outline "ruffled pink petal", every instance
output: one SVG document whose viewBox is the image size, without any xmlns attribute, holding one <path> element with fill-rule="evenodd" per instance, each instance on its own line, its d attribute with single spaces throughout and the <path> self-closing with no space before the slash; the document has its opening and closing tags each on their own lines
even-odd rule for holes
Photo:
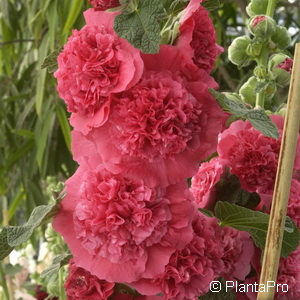
<svg viewBox="0 0 300 300">
<path fill-rule="evenodd" d="M 119 12 L 115 12 L 99 11 L 95 10 L 92 8 L 88 9 L 84 12 L 84 17 L 87 25 L 94 26 L 105 26 L 105 27 L 113 29 L 114 21 L 115 17 L 119 14 Z"/>
<path fill-rule="evenodd" d="M 105 124 L 105 123 L 108 119 L 110 111 L 110 100 L 107 100 L 101 107 L 93 116 L 91 116 L 79 113 L 72 113 L 70 119 L 70 123 L 76 130 L 81 132 L 85 135 L 86 135 L 90 132 L 92 128 L 96 128 L 101 126 Z"/>
</svg>

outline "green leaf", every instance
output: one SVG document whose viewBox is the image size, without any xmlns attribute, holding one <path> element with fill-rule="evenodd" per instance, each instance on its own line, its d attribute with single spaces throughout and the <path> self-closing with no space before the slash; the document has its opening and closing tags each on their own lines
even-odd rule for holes
<svg viewBox="0 0 300 300">
<path fill-rule="evenodd" d="M 61 106 L 63 105 L 58 104 L 56 107 L 56 114 L 64 137 L 66 145 L 70 152 L 71 154 L 71 130 L 66 113 L 65 109 Z"/>
<path fill-rule="evenodd" d="M 14 247 L 9 246 L 7 240 L 7 227 L 3 227 L 0 233 L 0 260 L 4 259 L 6 257 L 12 252 L 13 248 Z"/>
<path fill-rule="evenodd" d="M 51 265 L 41 273 L 41 278 L 47 278 L 47 281 L 49 282 L 54 281 L 61 267 L 67 264 L 72 257 L 73 256 L 69 253 L 67 253 L 65 254 L 59 255 L 54 258 Z"/>
<path fill-rule="evenodd" d="M 206 8 L 206 9 L 210 11 L 220 8 L 221 4 L 220 0 L 207 0 L 205 1 L 201 4 L 201 5 Z"/>
<path fill-rule="evenodd" d="M 213 212 L 207 209 L 199 208 L 198 210 L 203 214 L 209 217 L 214 217 L 214 216 Z"/>
<path fill-rule="evenodd" d="M 77 19 L 80 15 L 82 11 L 82 7 L 84 3 L 84 1 L 80 0 L 74 0 L 69 2 L 70 4 L 67 18 L 63 28 L 63 33 L 65 40 L 73 27 Z"/>
<path fill-rule="evenodd" d="M 49 205 L 42 205 L 37 207 L 33 210 L 29 219 L 24 225 L 20 226 L 15 226 L 7 227 L 7 241 L 9 246 L 14 247 L 19 245 L 28 240 L 31 236 L 35 228 L 39 227 L 43 221 L 47 220 L 57 212 L 57 204 L 51 204 Z"/>
<path fill-rule="evenodd" d="M 266 238 L 268 227 L 269 219 L 269 215 L 261 212 L 255 211 L 233 204 L 226 202 L 217 202 L 215 209 L 215 214 L 217 218 L 221 221 L 221 226 L 229 226 L 234 228 L 238 230 L 245 231 L 249 232 L 253 239 L 256 245 L 263 250 L 265 245 Z M 289 253 L 293 251 L 298 247 L 300 239 L 300 233 L 298 229 L 292 220 L 288 217 L 286 217 L 286 224 L 284 232 L 281 254 L 281 256 L 285 257 L 289 255 Z"/>
<path fill-rule="evenodd" d="M 279 135 L 278 130 L 276 126 L 272 121 L 266 114 L 264 110 L 260 109 L 252 109 L 247 112 L 245 116 L 251 123 L 253 126 L 255 128 L 261 132 L 266 136 L 276 139 L 278 139 Z"/>
<path fill-rule="evenodd" d="M 213 89 L 209 89 L 210 93 L 215 97 L 218 103 L 223 110 L 234 115 L 238 117 L 243 117 L 247 111 L 248 109 L 245 103 L 240 101 L 237 101 L 230 99 L 223 94 L 218 92 Z"/>
<path fill-rule="evenodd" d="M 159 20 L 163 17 L 165 13 L 164 8 L 160 0 L 143 0 L 139 1 L 139 5 L 136 10 L 129 14 L 124 13 L 116 17 L 114 27 L 115 31 L 123 38 L 128 40 L 132 45 L 140 50 L 145 53 L 156 53 L 159 51 L 160 41 L 160 25 Z"/>
<path fill-rule="evenodd" d="M 268 116 L 263 109 L 258 109 L 256 108 L 252 109 L 248 108 L 246 104 L 242 102 L 237 101 L 230 99 L 223 94 L 216 91 L 212 89 L 209 89 L 210 93 L 215 97 L 218 103 L 223 110 L 231 114 L 240 119 L 249 120 L 254 127 L 265 135 L 265 136 L 277 139 L 279 136 L 278 130 L 276 126 Z"/>
<path fill-rule="evenodd" d="M 36 111 L 39 116 L 41 116 L 45 93 L 46 80 L 47 76 L 47 71 L 44 69 L 40 69 L 42 70 L 39 70 L 37 75 L 36 94 L 35 101 Z M 44 59 L 47 55 L 49 46 L 49 37 L 47 33 L 46 33 L 42 41 L 41 46 L 39 49 L 39 65 L 42 65 L 42 63 Z"/>
<path fill-rule="evenodd" d="M 33 232 L 33 227 L 29 225 L 25 225 L 21 226 L 15 226 L 7 227 L 7 241 L 9 246 L 13 247 L 17 246 L 26 241 L 30 238 Z"/>
<path fill-rule="evenodd" d="M 49 73 L 54 73 L 57 69 L 58 67 L 57 58 L 61 50 L 61 48 L 55 50 L 47 56 L 41 66 L 42 69 L 46 68 L 47 69 Z"/>
<path fill-rule="evenodd" d="M 266 87 L 267 87 L 269 83 L 266 81 L 258 81 L 257 84 L 255 91 L 255 93 L 259 93 L 266 89 Z"/>
</svg>

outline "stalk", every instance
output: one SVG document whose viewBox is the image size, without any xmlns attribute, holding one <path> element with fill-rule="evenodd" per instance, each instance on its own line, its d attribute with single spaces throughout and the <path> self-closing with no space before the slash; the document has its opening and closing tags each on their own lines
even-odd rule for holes
<svg viewBox="0 0 300 300">
<path fill-rule="evenodd" d="M 9 292 L 8 287 L 6 282 L 6 278 L 5 273 L 2 266 L 2 263 L 0 263 L 0 280 L 4 295 L 4 299 L 6 300 L 10 300 Z"/>
<path fill-rule="evenodd" d="M 299 118 L 300 112 L 300 43 L 296 45 L 296 50 L 294 60 L 294 64 L 289 93 L 287 111 L 284 128 L 277 173 L 273 197 L 265 248 L 263 258 L 260 280 L 260 284 L 267 286 L 267 282 L 276 282 L 281 250 L 288 203 L 292 178 L 294 162 L 296 153 L 297 139 L 300 122 Z M 266 291 L 259 291 L 257 300 L 270 300 L 274 299 L 275 287 Z"/>
<path fill-rule="evenodd" d="M 268 49 L 266 48 L 265 47 L 262 51 L 260 58 L 258 60 L 258 66 L 260 66 L 266 68 L 268 63 L 269 53 Z M 266 96 L 264 91 L 262 91 L 256 94 L 256 108 L 264 108 L 265 99 L 265 95 Z M 273 18 L 274 14 L 276 8 L 277 0 L 269 0 L 268 3 L 266 14 L 268 16 Z"/>
</svg>

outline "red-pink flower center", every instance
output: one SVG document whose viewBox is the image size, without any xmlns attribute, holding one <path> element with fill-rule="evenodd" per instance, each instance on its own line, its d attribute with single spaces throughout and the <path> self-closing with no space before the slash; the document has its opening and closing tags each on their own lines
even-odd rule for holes
<svg viewBox="0 0 300 300">
<path fill-rule="evenodd" d="M 280 140 L 277 140 L 270 138 L 264 136 L 255 131 L 254 132 L 248 131 L 241 131 L 238 135 L 238 141 L 231 148 L 228 159 L 232 168 L 232 173 L 238 176 L 243 187 L 252 192 L 257 191 L 266 193 L 272 191 L 276 175 L 277 166 L 280 148 Z"/>
<path fill-rule="evenodd" d="M 150 73 L 136 86 L 128 91 L 118 95 L 117 104 L 115 108 L 117 112 L 115 120 L 115 125 L 118 131 L 120 142 L 119 147 L 123 153 L 144 158 L 151 160 L 157 157 L 168 158 L 184 151 L 195 134 L 200 132 L 201 128 L 199 120 L 202 115 L 202 110 L 201 105 L 195 99 L 186 89 L 183 82 L 179 77 L 174 79 L 175 76 L 168 72 L 162 72 L 160 73 Z"/>
<path fill-rule="evenodd" d="M 266 19 L 266 17 L 264 16 L 258 16 L 254 18 L 251 23 L 252 26 L 255 27 Z"/>
<path fill-rule="evenodd" d="M 293 63 L 293 59 L 290 58 L 286 58 L 284 61 L 277 65 L 277 67 L 286 71 L 290 73 L 292 72 Z"/>
<path fill-rule="evenodd" d="M 78 112 L 86 114 L 93 114 L 106 100 L 110 90 L 118 84 L 119 77 L 120 63 L 117 53 L 119 45 L 119 40 L 115 35 L 107 31 L 104 27 L 96 26 L 86 26 L 79 31 L 74 30 L 73 33 L 60 56 L 60 70 L 57 75 L 58 79 L 62 78 L 62 83 L 59 82 L 59 92 L 67 103 L 69 112 Z"/>
<path fill-rule="evenodd" d="M 113 262 L 118 263 L 127 261 L 132 258 L 136 259 L 145 254 L 144 248 L 159 242 L 167 231 L 167 223 L 171 218 L 171 214 L 169 208 L 169 202 L 164 196 L 165 190 L 160 188 L 152 189 L 146 186 L 141 182 L 134 182 L 126 178 L 101 171 L 101 172 L 89 172 L 81 187 L 81 198 L 75 209 L 74 218 L 77 237 L 82 242 L 83 246 L 92 253 L 107 258 Z"/>
<path fill-rule="evenodd" d="M 91 5 L 97 10 L 105 10 L 111 8 L 116 7 L 120 4 L 118 0 L 90 0 Z"/>
</svg>

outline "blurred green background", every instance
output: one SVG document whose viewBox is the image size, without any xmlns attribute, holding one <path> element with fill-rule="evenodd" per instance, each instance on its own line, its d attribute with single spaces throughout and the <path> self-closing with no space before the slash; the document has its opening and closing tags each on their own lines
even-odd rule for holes
<svg viewBox="0 0 300 300">
<path fill-rule="evenodd" d="M 0 0 L 0 180 L 0 203 L 1 211 L 0 222 L 4 225 L 13 225 L 22 223 L 26 220 L 35 206 L 47 203 L 49 197 L 46 192 L 47 178 L 51 176 L 63 181 L 74 172 L 76 165 L 71 158 L 70 149 L 70 128 L 67 121 L 68 117 L 64 103 L 59 98 L 56 92 L 56 82 L 52 75 L 40 67 L 47 55 L 65 43 L 73 28 L 82 28 L 84 21 L 81 12 L 89 6 L 86 0 Z M 228 61 L 226 51 L 233 38 L 245 33 L 246 6 L 247 0 L 226 0 L 221 2 L 221 7 L 211 12 L 213 18 L 216 25 L 219 43 L 225 50 L 218 61 L 216 70 L 213 74 L 219 83 L 221 91 L 237 91 L 243 82 L 245 82 L 252 72 L 251 66 L 246 69 L 239 69 Z M 300 1 L 280 1 L 278 7 L 276 17 L 281 25 L 288 27 L 293 39 L 293 44 L 288 52 L 292 54 L 294 44 L 300 40 Z M 287 95 L 285 90 L 281 95 Z"/>
</svg>

